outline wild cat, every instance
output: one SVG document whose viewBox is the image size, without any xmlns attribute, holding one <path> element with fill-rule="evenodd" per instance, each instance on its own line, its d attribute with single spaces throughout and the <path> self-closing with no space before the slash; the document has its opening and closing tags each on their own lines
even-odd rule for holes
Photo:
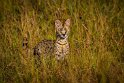
<svg viewBox="0 0 124 83">
<path fill-rule="evenodd" d="M 68 38 L 70 30 L 70 19 L 67 19 L 64 24 L 59 20 L 56 20 L 55 23 L 56 39 L 57 40 L 43 40 L 35 46 L 34 51 L 34 55 L 38 55 L 39 56 L 43 55 L 44 56 L 51 55 L 55 55 L 55 56 L 57 60 L 64 59 L 65 55 L 67 55 L 69 52 L 69 45 Z"/>
</svg>

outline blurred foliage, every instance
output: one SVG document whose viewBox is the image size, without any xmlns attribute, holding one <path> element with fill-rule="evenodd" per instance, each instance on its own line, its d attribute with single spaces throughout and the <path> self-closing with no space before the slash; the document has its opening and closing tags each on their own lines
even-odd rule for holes
<svg viewBox="0 0 124 83">
<path fill-rule="evenodd" d="M 124 83 L 124 24 L 124 1 L 122 0 L 64 0 L 1 0 L 0 3 L 0 83 L 42 83 L 40 82 L 56 83 L 60 82 L 65 83 Z M 59 19 L 63 21 L 67 19 L 67 18 L 71 18 L 71 30 L 69 38 L 70 48 L 70 53 L 67 59 L 68 60 L 57 62 L 53 59 L 43 59 L 41 65 L 37 68 L 35 64 L 34 59 L 32 52 L 32 49 L 37 43 L 43 39 L 50 39 L 54 40 L 56 37 L 54 25 L 54 20 Z M 23 38 L 27 37 L 29 42 L 28 46 L 30 50 L 28 53 L 23 50 L 22 46 Z"/>
</svg>

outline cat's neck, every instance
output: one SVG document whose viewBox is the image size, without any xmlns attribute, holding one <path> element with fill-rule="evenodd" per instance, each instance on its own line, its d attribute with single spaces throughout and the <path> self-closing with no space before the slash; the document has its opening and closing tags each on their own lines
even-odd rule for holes
<svg viewBox="0 0 124 83">
<path fill-rule="evenodd" d="M 68 39 L 67 38 L 63 39 L 57 38 L 56 42 L 62 45 L 67 44 L 68 44 Z"/>
</svg>

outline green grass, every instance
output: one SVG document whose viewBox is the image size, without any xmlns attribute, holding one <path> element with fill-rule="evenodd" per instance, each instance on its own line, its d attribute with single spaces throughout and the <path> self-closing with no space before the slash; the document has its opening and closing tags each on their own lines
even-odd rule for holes
<svg viewBox="0 0 124 83">
<path fill-rule="evenodd" d="M 0 83 L 124 83 L 124 0 L 112 0 L 108 1 L 104 0 L 1 0 L 0 3 Z M 57 18 L 58 19 L 66 20 L 67 18 L 71 18 L 71 31 L 69 37 L 70 49 L 70 53 L 65 61 L 56 62 L 55 58 L 51 59 L 43 59 L 41 64 L 37 67 L 31 50 L 37 43 L 43 39 L 56 39 L 55 33 L 54 22 Z M 23 37 L 28 37 L 28 44 L 30 51 L 26 52 L 22 47 Z M 37 60 L 37 64 L 39 63 Z"/>
</svg>

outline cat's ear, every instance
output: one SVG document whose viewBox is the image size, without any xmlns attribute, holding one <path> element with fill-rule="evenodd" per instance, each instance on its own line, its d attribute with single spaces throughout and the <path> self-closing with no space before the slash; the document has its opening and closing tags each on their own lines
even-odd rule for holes
<svg viewBox="0 0 124 83">
<path fill-rule="evenodd" d="M 62 24 L 60 20 L 55 20 L 55 28 L 57 29 L 62 27 Z"/>
<path fill-rule="evenodd" d="M 65 26 L 69 27 L 70 25 L 70 21 L 72 20 L 68 19 L 65 21 Z"/>
</svg>

